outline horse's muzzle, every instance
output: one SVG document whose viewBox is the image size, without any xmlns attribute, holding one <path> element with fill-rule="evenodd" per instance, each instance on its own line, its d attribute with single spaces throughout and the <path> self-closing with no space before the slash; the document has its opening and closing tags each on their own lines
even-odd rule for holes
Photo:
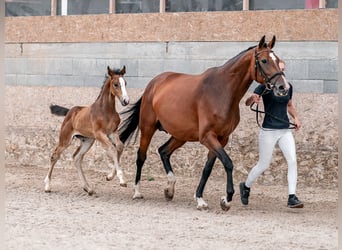
<svg viewBox="0 0 342 250">
<path fill-rule="evenodd" d="M 272 90 L 274 90 L 274 94 L 278 96 L 286 96 L 288 93 L 288 89 L 285 88 L 285 86 L 281 85 L 278 87 L 276 87 Z"/>
</svg>

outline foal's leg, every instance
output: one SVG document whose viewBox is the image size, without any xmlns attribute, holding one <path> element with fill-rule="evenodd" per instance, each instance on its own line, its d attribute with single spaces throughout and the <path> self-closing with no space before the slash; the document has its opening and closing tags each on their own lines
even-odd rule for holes
<svg viewBox="0 0 342 250">
<path fill-rule="evenodd" d="M 82 167 L 82 163 L 84 155 L 87 153 L 93 144 L 95 140 L 90 138 L 82 137 L 82 139 L 80 139 L 81 143 L 81 144 L 75 152 L 73 156 L 78 172 L 78 174 L 82 182 L 82 186 L 85 191 L 90 195 L 92 195 L 94 192 L 92 188 L 91 188 L 86 180 Z"/>
<path fill-rule="evenodd" d="M 203 210 L 208 209 L 208 204 L 204 201 L 203 196 L 203 192 L 207 181 L 212 171 L 213 166 L 217 157 L 212 153 L 214 152 L 209 152 L 208 155 L 207 161 L 203 170 L 200 182 L 197 189 L 194 197 L 197 203 L 197 209 L 200 210 L 205 209 Z"/>
<path fill-rule="evenodd" d="M 60 142 L 56 148 L 55 149 L 50 159 L 50 166 L 47 174 L 44 180 L 45 186 L 45 192 L 51 192 L 51 185 L 50 187 L 52 172 L 53 170 L 55 165 L 60 157 L 61 153 L 70 145 L 68 144 L 64 144 Z"/>
<path fill-rule="evenodd" d="M 167 142 L 158 149 L 163 165 L 168 177 L 168 184 L 164 191 L 165 198 L 168 200 L 172 200 L 174 195 L 174 190 L 176 179 L 173 172 L 170 162 L 170 157 L 173 152 L 178 148 L 184 145 L 185 141 L 181 141 L 176 139 L 172 136 Z"/>
<path fill-rule="evenodd" d="M 117 174 L 119 178 L 121 187 L 122 186 L 127 186 L 123 173 L 120 167 L 119 166 L 119 154 L 121 157 L 122 150 L 122 148 L 120 153 L 118 152 L 116 147 L 114 146 L 112 142 L 106 134 L 101 131 L 100 131 L 95 134 L 96 139 L 100 142 L 106 151 L 109 157 L 114 160 L 115 167 L 117 170 Z M 115 174 L 115 169 L 113 174 L 112 172 L 113 177 Z M 111 177 L 112 178 L 114 178 L 109 175 L 109 181 Z M 108 177 L 107 175 L 107 179 L 108 181 Z"/>
<path fill-rule="evenodd" d="M 221 201 L 220 204 L 222 209 L 226 211 L 230 209 L 232 198 L 234 193 L 233 178 L 232 171 L 233 173 L 233 164 L 231 159 L 225 151 L 222 145 L 226 145 L 228 138 L 223 139 L 219 142 L 216 135 L 211 132 L 208 132 L 203 138 L 201 141 L 202 144 L 206 146 L 209 150 L 213 152 L 216 157 L 221 161 L 223 165 L 227 175 L 227 180 L 226 191 L 227 195 L 223 197 L 221 197 Z M 204 185 L 205 185 L 206 180 L 204 178 L 203 181 L 205 180 Z"/>
<path fill-rule="evenodd" d="M 72 129 L 70 129 L 70 123 L 66 122 L 63 122 L 61 129 L 60 135 L 59 136 L 59 140 L 58 144 L 53 153 L 50 159 L 50 166 L 47 174 L 44 180 L 45 186 L 45 192 L 51 192 L 51 188 L 50 184 L 51 180 L 52 172 L 56 163 L 60 157 L 61 153 L 70 145 L 72 138 Z"/>
<path fill-rule="evenodd" d="M 126 187 L 127 185 L 126 181 L 125 180 L 123 172 L 120 166 L 120 160 L 123 150 L 124 146 L 119 137 L 118 131 L 115 131 L 115 132 L 111 134 L 108 136 L 114 147 L 114 168 L 113 168 L 111 173 L 107 175 L 106 180 L 109 181 L 113 179 L 116 173 L 118 177 L 120 182 L 120 186 L 122 186 Z"/>
</svg>

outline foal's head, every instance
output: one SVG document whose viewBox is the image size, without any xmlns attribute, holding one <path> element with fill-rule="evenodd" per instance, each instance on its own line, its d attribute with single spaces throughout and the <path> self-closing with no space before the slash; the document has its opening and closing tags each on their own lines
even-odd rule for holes
<svg viewBox="0 0 342 250">
<path fill-rule="evenodd" d="M 255 65 L 254 63 L 255 80 L 260 83 L 266 85 L 267 89 L 272 89 L 275 95 L 280 96 L 287 95 L 289 87 L 289 85 L 285 77 L 285 75 L 282 69 L 280 69 L 279 64 L 281 61 L 277 55 L 272 51 L 273 46 L 274 48 L 276 38 L 273 35 L 273 39 L 268 43 L 265 42 L 265 36 L 263 36 L 259 42 L 258 46 L 256 46 L 254 53 Z"/>
<path fill-rule="evenodd" d="M 108 78 L 110 86 L 110 91 L 113 96 L 117 96 L 123 106 L 125 106 L 130 103 L 129 102 L 129 98 L 126 89 L 126 81 L 123 76 L 126 72 L 126 69 L 124 65 L 122 69 L 117 70 L 113 70 L 108 66 L 107 68 Z"/>
</svg>

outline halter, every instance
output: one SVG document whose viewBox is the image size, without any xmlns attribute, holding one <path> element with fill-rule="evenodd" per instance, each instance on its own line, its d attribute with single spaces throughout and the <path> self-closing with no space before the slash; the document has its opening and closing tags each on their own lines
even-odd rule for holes
<svg viewBox="0 0 342 250">
<path fill-rule="evenodd" d="M 258 59 L 258 55 L 261 53 L 265 52 L 267 51 L 263 51 L 257 52 L 256 48 L 254 52 L 255 60 L 255 79 L 257 79 L 257 72 L 258 70 L 262 78 L 266 84 L 266 88 L 267 90 L 271 90 L 275 87 L 276 81 L 274 83 L 270 82 L 277 76 L 281 75 L 285 76 L 284 72 L 283 71 L 279 71 L 274 74 L 270 77 L 268 77 L 261 66 L 261 65 Z M 271 49 L 270 52 L 273 52 Z"/>
</svg>

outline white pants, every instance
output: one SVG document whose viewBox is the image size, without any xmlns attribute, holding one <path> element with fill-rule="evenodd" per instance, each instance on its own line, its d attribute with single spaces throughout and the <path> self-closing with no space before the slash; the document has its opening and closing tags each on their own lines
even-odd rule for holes
<svg viewBox="0 0 342 250">
<path fill-rule="evenodd" d="M 259 134 L 259 160 L 257 164 L 253 167 L 249 174 L 245 183 L 246 187 L 251 187 L 252 183 L 270 166 L 273 151 L 277 142 L 282 151 L 288 165 L 288 173 L 287 177 L 288 181 L 288 190 L 289 194 L 296 194 L 297 174 L 297 170 L 296 151 L 294 138 L 291 129 L 286 129 L 274 130 L 260 129 Z"/>
</svg>

